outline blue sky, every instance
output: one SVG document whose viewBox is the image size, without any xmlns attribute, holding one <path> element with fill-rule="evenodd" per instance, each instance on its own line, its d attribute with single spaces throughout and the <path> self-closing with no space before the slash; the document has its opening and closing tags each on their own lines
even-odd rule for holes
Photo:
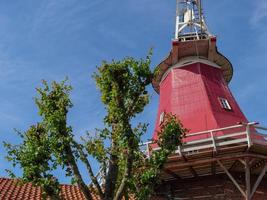
<svg viewBox="0 0 267 200">
<path fill-rule="evenodd" d="M 99 93 L 91 77 L 96 65 L 100 64 L 102 60 L 120 59 L 125 56 L 144 57 L 148 51 L 150 47 L 154 47 L 153 66 L 160 62 L 169 52 L 174 30 L 175 0 L 114 0 L 110 1 L 98 0 L 18 0 L 14 1 L 6 0 L 1 0 L 0 17 L 0 141 L 8 141 L 12 143 L 20 142 L 12 129 L 16 128 L 23 131 L 39 120 L 33 98 L 36 94 L 35 88 L 41 86 L 41 80 L 63 80 L 67 75 L 74 88 L 71 96 L 75 107 L 70 111 L 69 120 L 78 139 L 87 130 L 91 130 L 102 125 L 102 117 L 106 114 L 99 99 Z M 243 111 L 250 121 L 258 121 L 263 125 L 267 125 L 266 111 L 267 103 L 267 4 L 266 0 L 249 1 L 239 0 L 234 1 L 230 0 L 220 1 L 204 0 L 204 10 L 210 31 L 218 37 L 218 46 L 220 51 L 229 58 L 234 67 L 234 76 L 230 87 Z M 151 102 L 143 114 L 139 116 L 138 120 L 150 123 L 150 128 L 145 138 L 150 138 L 152 133 L 157 112 L 158 97 L 151 88 Z M 0 143 L 0 176 L 7 176 L 4 169 L 12 167 L 4 158 L 6 153 Z M 60 174 L 60 179 L 63 183 L 69 181 Z"/>
</svg>

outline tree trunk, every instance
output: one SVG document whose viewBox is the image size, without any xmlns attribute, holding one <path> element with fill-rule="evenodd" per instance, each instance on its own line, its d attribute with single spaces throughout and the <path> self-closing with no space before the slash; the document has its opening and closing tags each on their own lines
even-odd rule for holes
<svg viewBox="0 0 267 200">
<path fill-rule="evenodd" d="M 128 128 L 127 134 L 128 140 L 128 150 L 126 158 L 126 164 L 125 169 L 121 183 L 119 186 L 119 187 L 113 200 L 121 200 L 124 192 L 125 191 L 127 186 L 127 182 L 129 179 L 131 175 L 132 171 L 132 167 L 134 159 L 134 137 L 135 137 L 133 133 L 131 127 L 130 129 L 130 124 L 127 124 Z"/>
<path fill-rule="evenodd" d="M 105 200 L 112 200 L 114 196 L 115 191 L 115 187 L 117 179 L 118 173 L 118 156 L 113 153 L 115 150 L 114 151 L 115 144 L 113 140 L 112 142 L 112 155 L 111 153 L 108 169 L 108 171 L 105 182 Z"/>
<path fill-rule="evenodd" d="M 68 161 L 74 175 L 77 182 L 78 187 L 80 188 L 84 195 L 86 200 L 93 200 L 92 196 L 88 187 L 84 182 L 81 175 L 77 165 L 74 157 L 70 146 L 68 146 L 66 150 Z"/>
</svg>

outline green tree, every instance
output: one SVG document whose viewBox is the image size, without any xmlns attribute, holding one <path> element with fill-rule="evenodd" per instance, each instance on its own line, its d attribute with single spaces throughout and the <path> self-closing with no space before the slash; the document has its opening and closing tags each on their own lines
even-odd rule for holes
<svg viewBox="0 0 267 200">
<path fill-rule="evenodd" d="M 94 138 L 88 134 L 82 138 L 82 144 L 75 141 L 73 135 L 72 127 L 67 124 L 67 116 L 69 109 L 73 106 L 69 96 L 72 88 L 64 81 L 60 83 L 54 82 L 50 85 L 44 81 L 43 87 L 36 89 L 39 95 L 35 101 L 42 119 L 37 125 L 33 125 L 26 132 L 22 133 L 18 132 L 21 137 L 23 142 L 18 145 L 5 144 L 8 154 L 7 158 L 15 165 L 19 165 L 23 171 L 22 182 L 32 182 L 33 184 L 42 188 L 44 198 L 49 197 L 52 199 L 60 199 L 60 190 L 59 183 L 56 178 L 52 175 L 53 170 L 60 166 L 65 169 L 67 176 L 71 176 L 73 180 L 81 190 L 87 200 L 92 200 L 92 192 L 96 192 L 102 200 L 115 200 L 128 199 L 130 194 L 141 200 L 149 199 L 152 194 L 160 172 L 167 158 L 180 143 L 183 135 L 186 131 L 176 117 L 171 114 L 167 114 L 159 132 L 159 141 L 155 141 L 160 148 L 159 150 L 150 152 L 149 158 L 140 150 L 141 136 L 146 132 L 148 124 L 139 123 L 136 127 L 132 127 L 132 121 L 137 115 L 143 111 L 145 106 L 149 103 L 149 96 L 147 91 L 147 87 L 151 82 L 153 75 L 150 70 L 151 54 L 149 54 L 144 61 L 143 59 L 138 60 L 128 57 L 120 61 L 103 62 L 101 66 L 97 68 L 97 72 L 93 76 L 101 93 L 101 99 L 107 112 L 104 118 L 104 123 L 106 127 L 103 129 L 96 129 Z M 92 182 L 92 187 L 88 186 L 84 181 L 77 164 L 78 159 L 85 165 Z M 102 182 L 99 181 L 93 171 L 88 158 L 93 157 L 99 165 L 102 172 Z"/>
</svg>

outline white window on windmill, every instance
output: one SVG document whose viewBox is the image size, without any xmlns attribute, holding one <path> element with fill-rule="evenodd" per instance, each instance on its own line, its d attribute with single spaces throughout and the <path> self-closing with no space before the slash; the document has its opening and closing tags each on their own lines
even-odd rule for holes
<svg viewBox="0 0 267 200">
<path fill-rule="evenodd" d="M 162 112 L 160 115 L 159 124 L 162 124 L 164 120 L 165 114 L 165 112 Z"/>
<path fill-rule="evenodd" d="M 232 109 L 227 99 L 220 97 L 219 96 L 219 100 L 222 107 L 223 108 L 227 110 L 232 110 Z"/>
</svg>

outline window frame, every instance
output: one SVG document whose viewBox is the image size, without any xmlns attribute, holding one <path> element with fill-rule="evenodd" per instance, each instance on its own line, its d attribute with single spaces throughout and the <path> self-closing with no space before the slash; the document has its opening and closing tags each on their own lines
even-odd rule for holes
<svg viewBox="0 0 267 200">
<path fill-rule="evenodd" d="M 219 102 L 221 106 L 224 110 L 232 111 L 233 110 L 231 105 L 227 99 L 222 97 L 218 97 Z"/>
<path fill-rule="evenodd" d="M 165 112 L 164 111 L 160 113 L 159 120 L 159 125 L 161 125 L 164 121 L 165 116 Z"/>
</svg>

